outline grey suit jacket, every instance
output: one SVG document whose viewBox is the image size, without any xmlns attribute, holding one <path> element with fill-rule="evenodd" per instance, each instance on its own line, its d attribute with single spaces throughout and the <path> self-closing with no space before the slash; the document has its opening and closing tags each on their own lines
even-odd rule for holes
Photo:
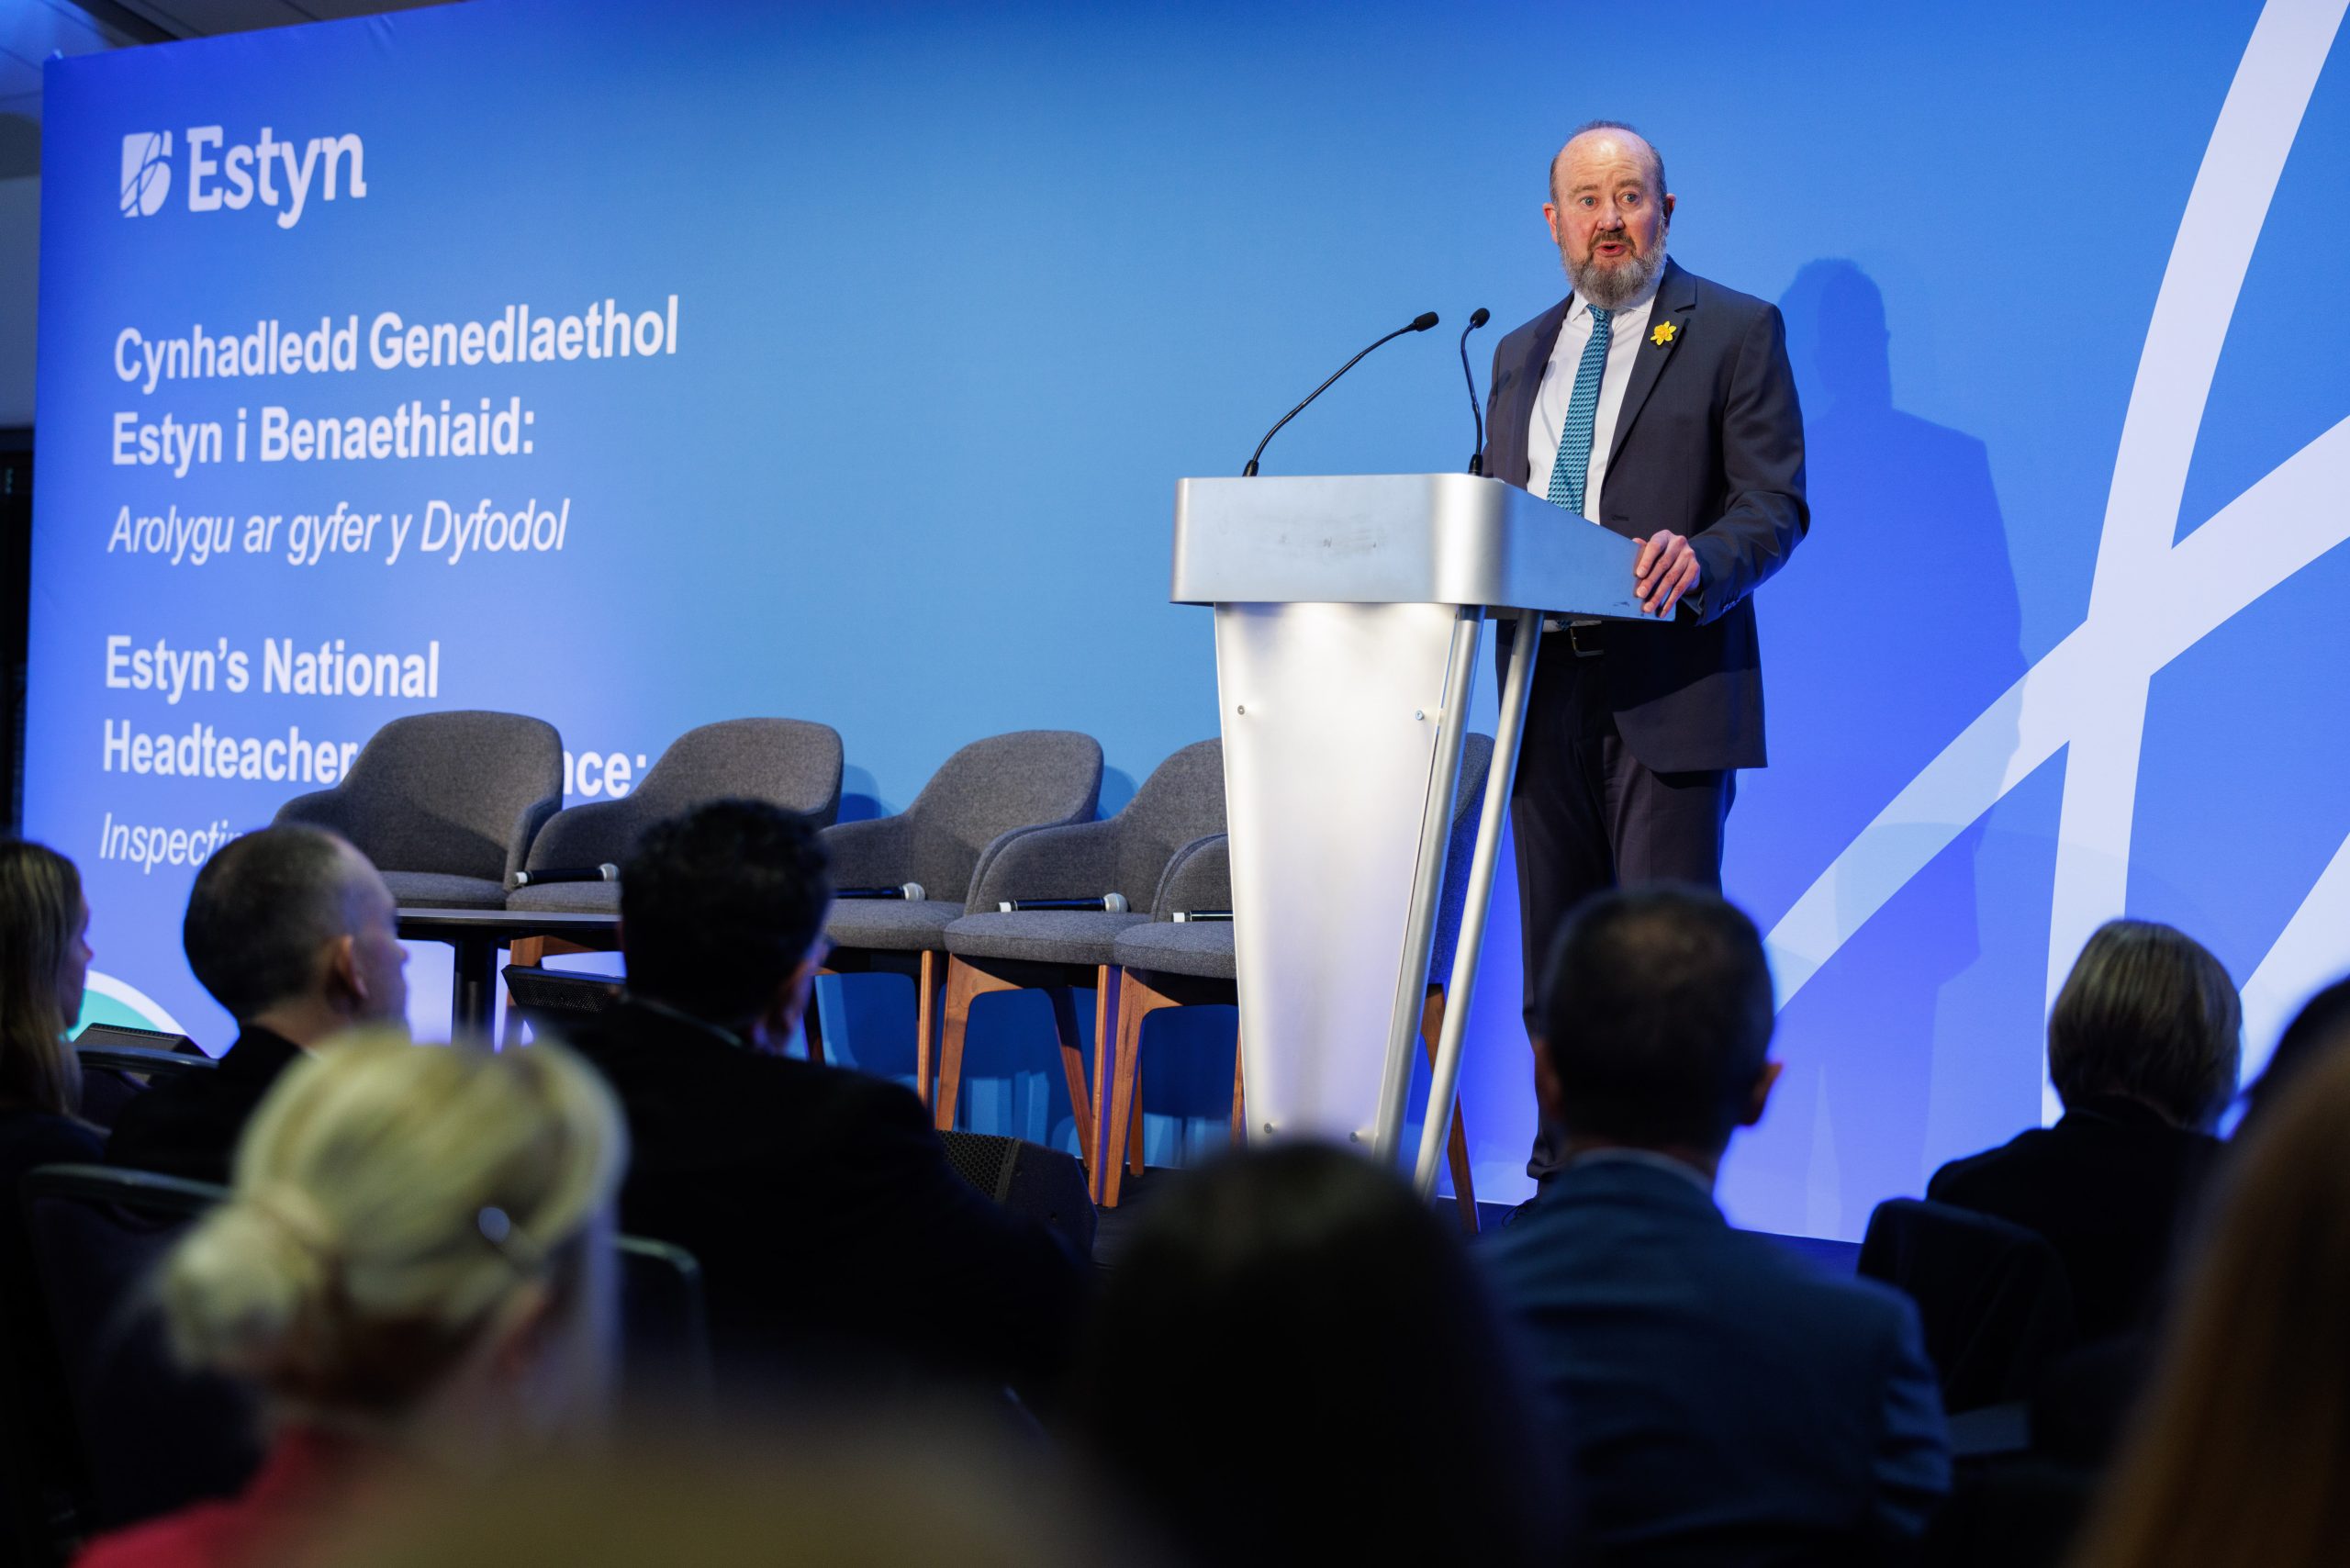
<svg viewBox="0 0 2350 1568">
<path fill-rule="evenodd" d="M 1783 565 L 1807 529 L 1802 422 L 1780 312 L 1773 305 L 1695 276 L 1669 259 L 1615 430 L 1598 510 L 1603 525 L 1633 538 L 1664 528 L 1689 537 L 1701 565 L 1700 583 L 1667 623 L 1609 624 L 1603 666 L 1618 730 L 1634 756 L 1657 773 L 1762 767 L 1766 762 L 1760 652 L 1750 594 Z M 1484 473 L 1522 487 L 1530 482 L 1528 425 L 1546 366 L 1572 296 L 1504 337 L 1496 350 L 1488 409 Z"/>
</svg>

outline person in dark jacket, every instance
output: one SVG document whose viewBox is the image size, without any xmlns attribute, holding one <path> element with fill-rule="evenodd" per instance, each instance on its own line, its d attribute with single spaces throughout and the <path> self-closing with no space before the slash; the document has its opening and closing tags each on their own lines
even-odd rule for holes
<svg viewBox="0 0 2350 1568">
<path fill-rule="evenodd" d="M 2222 1147 L 2210 1130 L 2235 1091 L 2241 1054 L 2241 1010 L 2237 991 L 2219 960 L 2194 939 L 2166 924 L 2120 919 L 2093 933 L 2060 991 L 2048 1022 L 2048 1072 L 2066 1110 L 2053 1127 L 2029 1129 L 1997 1148 L 1943 1165 L 1928 1184 L 1928 1198 L 2008 1220 L 2044 1236 L 2063 1260 L 2085 1342 L 2144 1329 L 2152 1323 L 2177 1241 L 2218 1161 Z"/>
<path fill-rule="evenodd" d="M 405 951 L 396 934 L 397 904 L 380 875 L 362 853 L 338 835 L 309 826 L 280 825 L 239 836 L 215 853 L 197 874 L 184 923 L 183 944 L 195 976 L 238 1022 L 240 1035 L 213 1072 L 175 1075 L 134 1098 L 120 1111 L 106 1150 L 108 1163 L 217 1183 L 228 1182 L 232 1154 L 246 1124 L 284 1070 L 305 1051 L 348 1029 L 369 1024 L 401 1025 L 406 1012 Z"/>
<path fill-rule="evenodd" d="M 1912 1552 L 1951 1482 L 1945 1420 L 1915 1310 L 1907 1298 L 1874 1282 L 1832 1277 L 1775 1241 L 1730 1228 L 1711 1195 L 1732 1131 L 1759 1120 L 1779 1070 L 1766 1056 L 1774 1025 L 1772 985 L 1759 935 L 1744 915 L 1708 890 L 1664 886 L 1597 894 L 1560 932 L 1545 971 L 1546 1020 L 1537 1052 L 1536 1092 L 1563 1137 L 1564 1164 L 1482 1253 L 1537 1382 L 1556 1405 L 1584 1511 L 1583 1532 L 1600 1560 L 1653 1564 L 1805 1564 L 1897 1562 Z"/>
<path fill-rule="evenodd" d="M 1031 1398 L 1048 1395 L 1072 1344 L 1085 1290 L 1084 1266 L 1047 1230 L 999 1208 L 957 1175 L 923 1105 L 910 1092 L 882 1080 L 783 1055 L 806 1007 L 831 895 L 822 847 L 808 822 L 769 803 L 716 801 L 649 830 L 621 869 L 621 928 L 628 989 L 616 1008 L 573 1032 L 572 1041 L 614 1085 L 629 1119 L 633 1157 L 621 1201 L 623 1229 L 688 1249 L 704 1269 L 714 1350 L 722 1367 L 760 1375 L 861 1379 L 917 1376 L 1013 1387 Z"/>
</svg>

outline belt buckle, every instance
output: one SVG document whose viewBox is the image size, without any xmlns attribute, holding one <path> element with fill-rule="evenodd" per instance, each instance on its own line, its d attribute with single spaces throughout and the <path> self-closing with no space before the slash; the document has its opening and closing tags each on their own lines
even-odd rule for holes
<svg viewBox="0 0 2350 1568">
<path fill-rule="evenodd" d="M 1575 657 L 1582 659 L 1592 659 L 1603 656 L 1606 649 L 1596 642 L 1602 624 L 1595 622 L 1571 622 L 1565 626 L 1571 648 Z M 1584 633 L 1590 633 L 1595 638 L 1594 645 L 1586 646 L 1583 640 Z"/>
</svg>

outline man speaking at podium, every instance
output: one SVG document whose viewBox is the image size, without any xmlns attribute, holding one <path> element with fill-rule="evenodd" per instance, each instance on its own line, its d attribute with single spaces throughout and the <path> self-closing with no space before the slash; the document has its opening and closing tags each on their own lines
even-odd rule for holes
<svg viewBox="0 0 2350 1568">
<path fill-rule="evenodd" d="M 1571 515 L 1640 542 L 1635 570 L 1642 610 L 1653 622 L 1545 622 L 1511 802 L 1521 902 L 1528 1029 L 1539 1032 L 1540 968 L 1559 923 L 1584 896 L 1611 886 L 1668 879 L 1718 889 L 1725 827 L 1739 768 L 1765 765 L 1761 663 L 1751 592 L 1783 565 L 1807 528 L 1801 417 L 1777 308 L 1684 271 L 1665 255 L 1673 199 L 1658 152 L 1628 125 L 1596 120 L 1575 132 L 1553 161 L 1545 215 L 1573 289 L 1568 297 L 1504 338 L 1495 351 L 1484 473 L 1546 497 Z M 1528 1167 L 1539 1181 L 1562 1163 L 1558 1137 L 1546 1125 Z"/>
</svg>

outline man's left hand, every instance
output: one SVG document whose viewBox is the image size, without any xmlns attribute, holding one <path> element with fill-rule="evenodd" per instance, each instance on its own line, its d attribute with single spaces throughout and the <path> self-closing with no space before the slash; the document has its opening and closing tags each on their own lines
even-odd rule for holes
<svg viewBox="0 0 2350 1568">
<path fill-rule="evenodd" d="M 1684 596 L 1697 586 L 1700 575 L 1700 563 L 1687 538 L 1668 531 L 1661 531 L 1646 539 L 1635 542 L 1640 546 L 1635 565 L 1636 591 L 1643 611 L 1662 619 L 1670 617 Z"/>
</svg>

